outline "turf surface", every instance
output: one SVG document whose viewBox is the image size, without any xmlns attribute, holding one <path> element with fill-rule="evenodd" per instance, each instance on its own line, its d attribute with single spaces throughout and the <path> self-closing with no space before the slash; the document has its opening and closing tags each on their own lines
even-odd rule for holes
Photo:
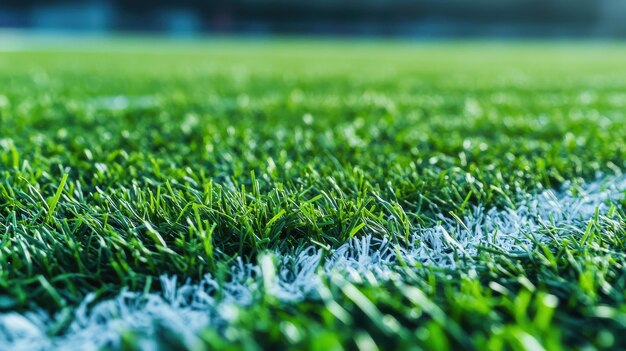
<svg viewBox="0 0 626 351">
<path fill-rule="evenodd" d="M 493 208 L 513 207 L 519 196 L 594 178 L 598 172 L 618 175 L 625 167 L 626 47 L 617 44 L 579 43 L 393 43 L 286 41 L 253 41 L 165 42 L 153 40 L 103 40 L 66 46 L 0 52 L 0 308 L 11 312 L 42 307 L 53 312 L 71 311 L 91 291 L 101 298 L 115 295 L 124 287 L 137 291 L 160 290 L 157 277 L 165 273 L 198 280 L 208 272 L 225 281 L 236 256 L 252 262 L 264 251 L 294 252 L 311 244 L 327 250 L 369 233 L 408 246 L 414 227 L 435 225 L 439 214 L 462 217 L 477 205 Z M 207 329 L 201 337 L 208 347 L 365 347 L 373 342 L 382 348 L 504 348 L 617 347 L 626 324 L 623 206 L 610 210 L 611 227 L 598 217 L 587 230 L 562 229 L 568 233 L 524 253 L 483 250 L 470 268 L 410 267 L 411 282 L 360 282 L 331 289 L 326 299 L 312 299 L 292 306 L 271 298 L 240 311 L 235 324 L 225 331 Z M 174 347 L 178 339 L 164 333 L 162 344 Z M 352 317 L 337 319 L 337 305 Z M 124 341 L 132 347 L 134 338 L 130 330 Z"/>
</svg>

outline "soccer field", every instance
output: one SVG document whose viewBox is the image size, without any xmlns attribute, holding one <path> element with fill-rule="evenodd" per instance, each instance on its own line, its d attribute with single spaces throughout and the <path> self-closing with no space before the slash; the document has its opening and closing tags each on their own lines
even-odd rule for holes
<svg viewBox="0 0 626 351">
<path fill-rule="evenodd" d="M 0 50 L 0 349 L 15 350 L 182 350 L 225 349 L 396 350 L 506 350 L 613 349 L 626 347 L 626 216 L 626 45 L 608 42 L 395 42 L 219 39 L 181 42 L 156 39 L 82 39 L 72 42 L 6 39 Z"/>
</svg>

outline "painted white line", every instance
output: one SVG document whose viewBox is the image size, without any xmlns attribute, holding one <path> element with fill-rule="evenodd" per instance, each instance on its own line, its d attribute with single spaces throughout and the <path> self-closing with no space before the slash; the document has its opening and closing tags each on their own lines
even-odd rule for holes
<svg viewBox="0 0 626 351">
<path fill-rule="evenodd" d="M 73 319 L 67 331 L 61 336 L 48 336 L 51 327 L 60 317 L 47 315 L 43 312 L 19 313 L 7 313 L 0 315 L 0 347 L 13 350 L 63 350 L 67 349 L 96 350 L 104 346 L 115 347 L 120 344 L 120 332 L 131 330 L 140 335 L 140 347 L 145 350 L 157 350 L 155 336 L 164 328 L 178 334 L 191 349 L 199 345 L 196 334 L 206 327 L 222 330 L 236 317 L 239 307 L 252 304 L 266 293 L 282 301 L 295 303 L 304 299 L 318 297 L 323 288 L 324 277 L 338 275 L 355 282 L 366 280 L 383 281 L 397 276 L 400 260 L 410 265 L 421 264 L 455 269 L 460 264 L 471 269 L 473 259 L 482 247 L 498 248 L 508 252 L 526 251 L 533 246 L 533 240 L 547 241 L 548 237 L 542 234 L 546 228 L 562 228 L 563 235 L 571 235 L 571 228 L 585 229 L 588 221 L 598 213 L 606 213 L 611 203 L 623 199 L 626 186 L 626 177 L 612 177 L 586 184 L 576 188 L 566 185 L 561 192 L 546 191 L 538 195 L 526 195 L 514 208 L 485 210 L 482 206 L 474 208 L 471 214 L 461 219 L 454 219 L 441 215 L 437 226 L 415 228 L 409 245 L 401 246 L 393 243 L 388 239 L 369 235 L 353 239 L 325 256 L 319 248 L 310 247 L 295 255 L 269 254 L 260 256 L 258 265 L 245 264 L 240 258 L 232 268 L 230 281 L 221 285 L 208 274 L 200 283 L 177 285 L 175 277 L 161 276 L 163 292 L 146 294 L 124 291 L 115 298 L 93 304 L 94 295 L 90 295 L 73 313 Z M 216 300 L 218 290 L 222 298 Z"/>
</svg>

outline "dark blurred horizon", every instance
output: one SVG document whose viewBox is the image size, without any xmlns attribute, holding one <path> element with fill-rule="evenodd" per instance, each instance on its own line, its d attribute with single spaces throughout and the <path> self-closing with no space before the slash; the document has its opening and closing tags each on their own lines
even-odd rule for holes
<svg viewBox="0 0 626 351">
<path fill-rule="evenodd" d="M 340 36 L 366 36 L 436 38 L 490 37 L 517 38 L 626 38 L 626 1 L 620 0 L 446 0 L 360 0 L 343 0 L 339 1 L 315 0 L 304 2 L 281 0 L 235 0 L 231 1 L 169 0 L 113 0 L 57 1 L 29 0 L 16 1 L 0 0 L 0 28 L 87 33 L 136 32 L 160 33 L 175 36 L 190 36 L 215 33 L 227 34 L 278 35 L 292 34 Z"/>
</svg>

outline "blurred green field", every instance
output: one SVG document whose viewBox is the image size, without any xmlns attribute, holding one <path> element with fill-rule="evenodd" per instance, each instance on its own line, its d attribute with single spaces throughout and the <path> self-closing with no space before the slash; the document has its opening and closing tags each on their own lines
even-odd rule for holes
<svg viewBox="0 0 626 351">
<path fill-rule="evenodd" d="M 617 43 L 553 42 L 388 42 L 297 40 L 243 40 L 221 39 L 182 42 L 151 39 L 82 39 L 72 44 L 54 45 L 40 39 L 0 52 L 0 309 L 7 311 L 25 311 L 40 307 L 50 311 L 69 311 L 93 291 L 100 299 L 117 294 L 124 286 L 135 291 L 160 289 L 155 278 L 165 273 L 196 280 L 210 272 L 223 279 L 236 256 L 255 263 L 258 254 L 270 250 L 293 252 L 310 245 L 326 248 L 338 247 L 352 237 L 371 234 L 406 245 L 413 227 L 437 224 L 436 215 L 463 216 L 474 206 L 503 208 L 515 203 L 518 196 L 592 179 L 598 174 L 620 174 L 626 167 L 626 46 Z M 547 349 L 624 347 L 620 335 L 625 325 L 623 205 L 614 208 L 617 226 L 608 232 L 602 227 L 595 243 L 582 246 L 579 232 L 572 230 L 570 238 L 524 253 L 485 252 L 470 271 L 416 266 L 413 286 L 423 290 L 437 310 L 410 310 L 402 288 L 394 284 L 357 284 L 358 291 L 382 311 L 402 321 L 402 332 L 390 333 L 356 304 L 335 290 L 332 298 L 356 318 L 352 324 L 334 320 L 328 306 L 313 300 L 290 306 L 270 299 L 241 312 L 235 336 L 206 331 L 206 347 L 265 348 L 361 347 L 370 338 L 381 348 L 425 348 L 530 349 L 538 345 Z M 286 338 L 279 326 L 295 327 L 297 338 Z"/>
</svg>

